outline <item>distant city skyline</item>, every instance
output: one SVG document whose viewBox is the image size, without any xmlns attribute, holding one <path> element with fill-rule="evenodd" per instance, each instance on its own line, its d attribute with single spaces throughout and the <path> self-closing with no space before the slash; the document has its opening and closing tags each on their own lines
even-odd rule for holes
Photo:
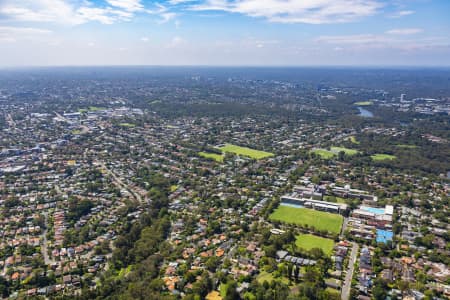
<svg viewBox="0 0 450 300">
<path fill-rule="evenodd" d="M 84 66 L 107 65 L 203 65 L 226 66 L 450 66 L 450 1 L 444 0 L 261 0 L 174 0 L 156 1 L 134 0 L 0 0 L 0 66 Z"/>
</svg>

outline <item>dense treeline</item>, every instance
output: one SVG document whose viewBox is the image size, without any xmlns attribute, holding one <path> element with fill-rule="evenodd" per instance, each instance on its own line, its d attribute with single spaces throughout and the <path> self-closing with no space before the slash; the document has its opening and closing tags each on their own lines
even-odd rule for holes
<svg viewBox="0 0 450 300">
<path fill-rule="evenodd" d="M 405 170 L 410 170 L 414 172 L 420 171 L 437 175 L 447 172 L 450 168 L 450 143 L 439 143 L 431 142 L 416 133 L 408 133 L 400 137 L 394 137 L 386 135 L 371 134 L 358 135 L 359 144 L 348 144 L 348 146 L 358 149 L 369 155 L 380 153 L 390 154 L 396 156 L 396 159 L 376 162 L 370 161 L 370 158 L 357 156 L 352 159 L 353 165 L 363 165 L 370 162 L 380 166 Z"/>
<path fill-rule="evenodd" d="M 233 103 L 180 103 L 176 102 L 174 103 L 169 102 L 165 103 L 159 103 L 150 105 L 150 109 L 158 112 L 158 114 L 168 118 L 189 116 L 202 117 L 231 117 L 229 116 L 240 117 L 260 115 L 284 117 L 291 117 L 295 114 L 284 109 L 269 107 L 263 103 L 257 104 Z"/>
<path fill-rule="evenodd" d="M 93 202 L 88 199 L 80 199 L 76 197 L 70 197 L 68 201 L 68 211 L 66 217 L 67 221 L 73 223 L 80 219 L 80 217 L 81 217 L 88 214 L 93 206 L 94 206 Z"/>
<path fill-rule="evenodd" d="M 160 266 L 168 250 L 168 245 L 165 241 L 170 228 L 170 221 L 167 212 L 168 200 L 167 196 L 169 191 L 170 181 L 159 174 L 151 173 L 147 168 L 138 171 L 150 187 L 149 195 L 152 200 L 147 212 L 143 214 L 137 222 L 127 222 L 123 231 L 114 244 L 114 248 L 109 270 L 102 276 L 101 281 L 94 292 L 84 288 L 82 298 L 97 299 L 172 299 L 171 295 L 164 295 L 163 291 L 164 283 L 158 278 Z"/>
</svg>

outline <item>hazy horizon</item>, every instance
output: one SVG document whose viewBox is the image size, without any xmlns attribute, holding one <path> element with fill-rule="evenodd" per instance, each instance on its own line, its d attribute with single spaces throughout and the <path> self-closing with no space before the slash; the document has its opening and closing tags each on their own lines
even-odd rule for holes
<svg viewBox="0 0 450 300">
<path fill-rule="evenodd" d="M 0 66 L 0 70 L 17 70 L 36 69 L 40 69 L 87 68 L 225 68 L 234 68 L 265 69 L 263 68 L 272 69 L 298 69 L 302 68 L 309 69 L 375 69 L 373 70 L 381 69 L 404 70 L 413 69 L 411 70 L 420 69 L 450 69 L 450 65 L 205 65 L 198 64 L 172 65 L 156 65 L 142 64 L 138 65 L 118 64 L 117 65 L 112 64 L 108 65 L 24 65 L 4 66 Z"/>
</svg>

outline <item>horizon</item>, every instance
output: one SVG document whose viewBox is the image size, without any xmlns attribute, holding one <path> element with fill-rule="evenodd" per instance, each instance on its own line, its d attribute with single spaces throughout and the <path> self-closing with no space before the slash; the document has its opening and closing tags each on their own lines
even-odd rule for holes
<svg viewBox="0 0 450 300">
<path fill-rule="evenodd" d="M 65 68 L 69 69 L 71 68 L 75 69 L 92 68 L 195 68 L 204 69 L 209 68 L 226 69 L 230 68 L 255 69 L 320 69 L 340 69 L 344 70 L 349 69 L 370 69 L 377 70 L 381 69 L 392 70 L 406 70 L 411 69 L 415 70 L 420 69 L 443 69 L 445 70 L 450 69 L 450 65 L 203 65 L 199 64 L 195 65 L 148 65 L 143 64 L 141 65 L 116 65 L 110 64 L 112 65 L 32 65 L 0 66 L 0 70 L 16 70 L 39 69 L 61 69 Z"/>
</svg>

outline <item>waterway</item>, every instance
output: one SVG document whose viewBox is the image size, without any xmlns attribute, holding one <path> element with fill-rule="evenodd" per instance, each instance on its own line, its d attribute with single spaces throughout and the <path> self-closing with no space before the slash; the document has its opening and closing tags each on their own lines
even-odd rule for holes
<svg viewBox="0 0 450 300">
<path fill-rule="evenodd" d="M 373 113 L 361 107 L 357 107 L 360 113 L 359 116 L 363 117 L 372 118 L 374 116 Z"/>
</svg>

